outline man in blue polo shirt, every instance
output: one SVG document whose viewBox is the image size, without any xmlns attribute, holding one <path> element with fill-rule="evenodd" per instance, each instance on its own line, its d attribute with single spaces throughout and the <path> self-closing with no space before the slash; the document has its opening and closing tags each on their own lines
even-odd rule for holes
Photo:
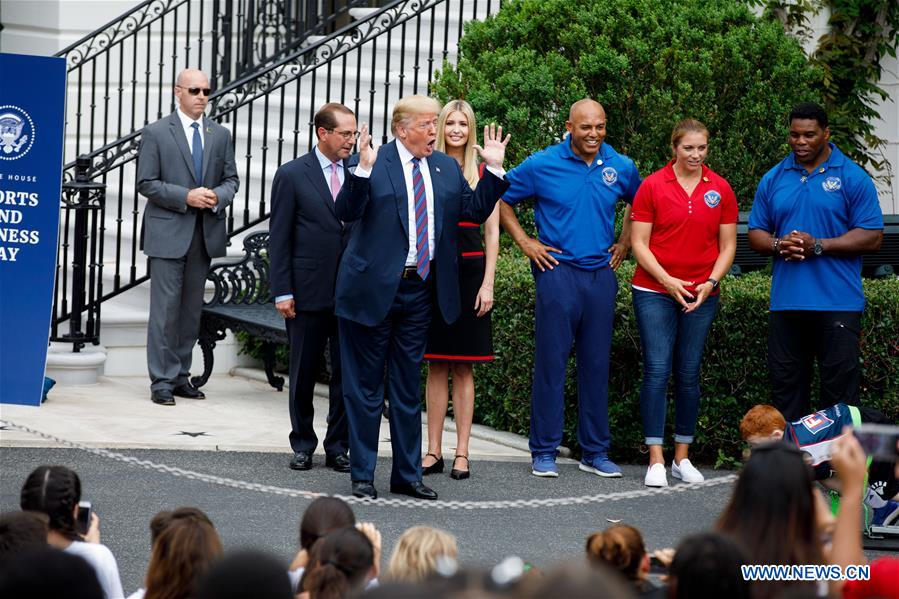
<svg viewBox="0 0 899 599">
<path fill-rule="evenodd" d="M 768 360 L 773 404 L 791 422 L 810 412 L 810 392 L 813 362 L 817 357 L 820 383 L 820 409 L 841 402 L 858 405 L 860 325 L 865 302 L 861 279 L 861 254 L 878 251 L 882 239 L 883 220 L 874 183 L 864 170 L 845 156 L 829 139 L 828 117 L 824 109 L 813 103 L 801 103 L 790 112 L 789 140 L 793 152 L 766 174 L 758 186 L 749 222 L 749 244 L 757 252 L 774 256 L 769 317 Z"/>
<path fill-rule="evenodd" d="M 536 287 L 536 312 L 535 361 L 531 403 L 530 449 L 533 461 L 532 474 L 543 477 L 557 477 L 556 450 L 563 439 L 565 369 L 572 345 L 576 343 L 579 405 L 578 440 L 584 451 L 580 469 L 604 477 L 621 477 L 621 469 L 609 459 L 610 437 L 608 421 L 608 372 L 617 281 L 613 272 L 626 256 L 629 245 L 629 204 L 626 208 L 623 229 L 618 242 L 614 243 L 615 207 L 620 198 L 630 203 L 641 181 L 634 163 L 605 143 L 606 117 L 601 104 L 586 98 L 572 105 L 566 125 L 569 134 L 562 142 L 534 154 L 506 175 L 510 185 L 500 204 L 502 224 L 531 261 Z M 511 206 L 533 198 L 538 239 L 531 239 L 522 229 Z"/>
</svg>

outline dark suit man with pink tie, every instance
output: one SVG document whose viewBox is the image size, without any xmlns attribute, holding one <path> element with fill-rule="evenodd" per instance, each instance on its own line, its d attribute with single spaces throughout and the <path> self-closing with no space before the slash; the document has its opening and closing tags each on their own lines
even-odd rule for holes
<svg viewBox="0 0 899 599">
<path fill-rule="evenodd" d="M 328 428 L 323 442 L 327 466 L 339 472 L 349 472 L 347 419 L 343 399 L 337 323 L 334 313 L 334 291 L 339 261 L 347 240 L 348 230 L 336 215 L 334 202 L 345 179 L 346 161 L 352 150 L 358 135 L 354 113 L 342 104 L 330 103 L 323 106 L 313 118 L 318 143 L 312 151 L 281 166 L 276 172 L 272 186 L 269 250 L 271 291 L 278 310 L 285 317 L 290 346 L 290 397 L 289 408 L 291 423 L 290 444 L 294 454 L 289 466 L 298 471 L 312 468 L 312 456 L 319 442 L 313 427 L 313 395 L 315 382 L 326 343 L 330 343 L 331 378 L 329 392 Z"/>
<path fill-rule="evenodd" d="M 419 373 L 433 308 L 447 322 L 454 322 L 461 313 L 457 258 L 457 226 L 460 220 L 484 222 L 507 187 L 502 166 L 508 136 L 503 140 L 501 128 L 485 130 L 484 148 L 477 148 L 488 169 L 473 193 L 455 160 L 435 150 L 437 117 L 441 107 L 436 100 L 423 96 L 409 96 L 396 102 L 391 127 L 396 139 L 378 150 L 372 149 L 366 125 L 362 126 L 357 168 L 351 167 L 335 205 L 338 219 L 355 223 L 338 272 L 335 312 L 339 318 L 344 397 L 349 421 L 352 491 L 355 496 L 377 498 L 374 481 L 385 380 L 390 403 L 390 435 L 393 453 L 390 491 L 432 501 L 438 494 L 421 482 L 421 421 Z"/>
</svg>

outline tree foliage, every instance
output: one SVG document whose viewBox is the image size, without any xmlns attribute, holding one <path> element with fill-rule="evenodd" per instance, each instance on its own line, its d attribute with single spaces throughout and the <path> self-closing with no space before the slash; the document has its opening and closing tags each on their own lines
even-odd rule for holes
<svg viewBox="0 0 899 599">
<path fill-rule="evenodd" d="M 812 39 L 811 17 L 824 10 L 829 11 L 828 31 L 817 39 L 810 60 L 821 71 L 821 78 L 815 84 L 831 117 L 831 130 L 836 141 L 849 156 L 863 166 L 890 173 L 891 169 L 883 154 L 887 141 L 875 134 L 875 122 L 878 117 L 877 102 L 888 98 L 887 92 L 878 85 L 883 71 L 881 60 L 887 56 L 895 57 L 899 40 L 899 3 L 895 0 L 745 0 L 748 4 L 765 7 L 765 17 L 780 23 L 789 34 L 804 42 Z"/>
<path fill-rule="evenodd" d="M 584 96 L 594 97 L 606 106 L 609 143 L 635 160 L 643 176 L 663 166 L 670 156 L 670 135 L 673 125 L 682 118 L 693 117 L 704 121 L 711 131 L 709 164 L 732 183 L 743 210 L 749 207 L 759 178 L 786 154 L 786 116 L 795 102 L 820 99 L 813 86 L 822 75 L 809 64 L 797 40 L 787 36 L 779 23 L 756 17 L 746 5 L 727 0 L 710 0 L 700 3 L 666 0 L 623 0 L 599 3 L 591 0 L 511 0 L 491 19 L 467 24 L 457 65 L 445 63 L 432 89 L 443 100 L 461 96 L 471 103 L 481 119 L 500 123 L 514 135 L 508 155 L 513 166 L 533 152 L 557 141 L 562 136 L 569 105 Z"/>
</svg>

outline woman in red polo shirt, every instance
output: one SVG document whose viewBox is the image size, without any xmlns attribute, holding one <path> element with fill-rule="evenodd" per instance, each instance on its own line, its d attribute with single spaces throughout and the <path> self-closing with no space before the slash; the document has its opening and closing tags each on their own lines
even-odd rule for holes
<svg viewBox="0 0 899 599">
<path fill-rule="evenodd" d="M 689 462 L 688 451 L 695 431 L 700 399 L 699 375 L 704 344 L 717 309 L 720 280 L 729 270 L 735 256 L 738 209 L 734 194 L 728 182 L 704 165 L 708 150 L 708 131 L 701 122 L 688 118 L 674 128 L 671 140 L 674 157 L 667 165 L 644 180 L 633 201 L 631 234 L 632 250 L 638 263 L 632 282 L 633 304 L 640 333 L 643 358 L 643 378 L 640 401 L 645 440 L 651 454 L 644 485 L 652 487 L 667 487 L 663 448 L 668 380 L 673 367 L 675 382 L 675 454 L 671 469 L 674 477 L 690 483 L 704 481 L 703 475 Z"/>
</svg>

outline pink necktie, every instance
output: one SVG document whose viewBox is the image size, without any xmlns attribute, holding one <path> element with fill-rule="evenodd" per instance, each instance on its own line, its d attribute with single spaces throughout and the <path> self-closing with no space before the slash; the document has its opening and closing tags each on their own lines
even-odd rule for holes
<svg viewBox="0 0 899 599">
<path fill-rule="evenodd" d="M 331 164 L 331 174 L 330 185 L 331 189 L 332 199 L 336 201 L 336 199 L 339 193 L 341 185 L 338 175 L 338 164 L 335 162 Z"/>
</svg>

